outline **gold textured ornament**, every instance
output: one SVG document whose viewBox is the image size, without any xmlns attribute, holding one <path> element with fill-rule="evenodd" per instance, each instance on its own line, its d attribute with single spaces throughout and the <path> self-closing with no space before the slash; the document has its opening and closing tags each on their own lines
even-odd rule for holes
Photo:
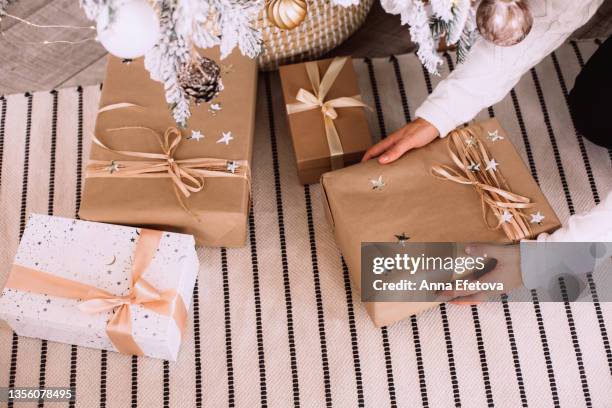
<svg viewBox="0 0 612 408">
<path fill-rule="evenodd" d="M 482 0 L 478 7 L 476 16 L 477 26 L 480 33 L 485 39 L 499 46 L 511 46 L 518 43 L 524 39 L 531 30 L 533 23 L 533 19 L 527 0 Z"/>
<path fill-rule="evenodd" d="M 279 28 L 290 30 L 295 28 L 301 24 L 305 20 L 307 13 L 307 0 L 267 0 L 266 9 L 266 14 L 270 23 Z"/>
</svg>

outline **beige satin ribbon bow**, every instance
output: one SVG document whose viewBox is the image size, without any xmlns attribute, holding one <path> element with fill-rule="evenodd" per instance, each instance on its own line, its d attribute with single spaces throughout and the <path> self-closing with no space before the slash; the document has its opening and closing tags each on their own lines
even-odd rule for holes
<svg viewBox="0 0 612 408">
<path fill-rule="evenodd" d="M 317 62 L 306 62 L 305 67 L 313 91 L 309 91 L 302 88 L 298 91 L 296 98 L 299 102 L 286 105 L 288 115 L 315 109 L 321 109 L 324 121 L 326 135 L 330 153 L 332 169 L 343 168 L 343 148 L 334 121 L 339 116 L 335 108 L 358 107 L 371 108 L 362 101 L 360 95 L 348 97 L 341 97 L 329 100 L 325 100 L 328 93 L 347 60 L 347 58 L 334 58 L 321 80 Z"/>
<path fill-rule="evenodd" d="M 451 159 L 458 168 L 453 168 L 446 165 L 432 165 L 431 172 L 435 177 L 461 184 L 472 185 L 480 196 L 483 218 L 486 225 L 491 229 L 497 229 L 501 228 L 509 239 L 515 242 L 532 236 L 532 231 L 522 210 L 534 206 L 529 198 L 511 192 L 500 170 L 494 171 L 486 170 L 487 163 L 491 162 L 491 155 L 485 146 L 470 127 L 454 130 L 448 135 L 447 148 Z M 492 225 L 487 216 L 490 210 L 496 218 L 497 222 Z M 508 222 L 503 221 L 502 216 L 507 210 L 512 216 Z M 473 171 L 476 166 L 479 171 Z"/>
<path fill-rule="evenodd" d="M 118 351 L 122 353 L 136 355 L 143 355 L 142 351 L 133 338 L 131 312 L 133 306 L 138 305 L 162 315 L 172 317 L 180 331 L 182 336 L 187 318 L 187 311 L 185 303 L 179 294 L 174 289 L 159 291 L 142 277 L 153 258 L 160 241 L 162 232 L 142 229 L 134 253 L 132 268 L 130 291 L 127 295 L 123 296 L 114 295 L 96 287 L 16 264 L 12 268 L 5 288 L 7 288 L 72 299 L 81 301 L 78 307 L 83 311 L 89 313 L 98 313 L 114 311 L 107 324 L 106 332 L 109 338 Z"/>
</svg>

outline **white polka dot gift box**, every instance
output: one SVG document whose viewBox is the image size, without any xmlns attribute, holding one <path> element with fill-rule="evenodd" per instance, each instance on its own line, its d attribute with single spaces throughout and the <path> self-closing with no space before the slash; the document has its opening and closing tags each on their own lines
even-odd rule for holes
<svg viewBox="0 0 612 408">
<path fill-rule="evenodd" d="M 178 354 L 199 266 L 193 236 L 189 235 L 32 214 L 29 219 L 7 280 L 0 296 L 0 318 L 4 319 L 18 335 L 137 355 L 142 355 L 175 361 Z"/>
</svg>

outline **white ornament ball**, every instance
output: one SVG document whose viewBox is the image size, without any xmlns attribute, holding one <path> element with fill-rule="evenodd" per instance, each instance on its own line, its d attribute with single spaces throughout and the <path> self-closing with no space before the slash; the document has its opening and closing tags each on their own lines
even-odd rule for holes
<svg viewBox="0 0 612 408">
<path fill-rule="evenodd" d="M 108 14 L 104 13 L 100 15 L 97 21 L 97 38 L 107 51 L 119 58 L 130 59 L 141 57 L 157 43 L 160 35 L 160 30 L 158 17 L 155 11 L 146 0 L 129 0 L 121 2 L 119 7 L 114 10 L 111 20 Z"/>
</svg>

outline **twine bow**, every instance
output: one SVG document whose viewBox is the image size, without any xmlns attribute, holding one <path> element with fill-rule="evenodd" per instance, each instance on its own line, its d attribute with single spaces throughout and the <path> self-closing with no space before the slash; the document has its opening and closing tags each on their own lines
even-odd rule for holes
<svg viewBox="0 0 612 408">
<path fill-rule="evenodd" d="M 306 62 L 305 67 L 313 91 L 309 91 L 302 88 L 297 93 L 296 98 L 299 102 L 286 105 L 288 115 L 315 109 L 321 109 L 324 121 L 325 129 L 330 155 L 332 169 L 343 168 L 343 148 L 334 121 L 339 116 L 335 108 L 358 107 L 371 108 L 362 101 L 360 95 L 356 95 L 351 97 L 341 97 L 329 100 L 325 100 L 328 93 L 347 60 L 346 56 L 345 58 L 334 58 L 321 80 L 317 62 Z"/>
<path fill-rule="evenodd" d="M 456 168 L 440 164 L 432 166 L 431 173 L 437 178 L 467 185 L 472 185 L 480 197 L 483 219 L 488 228 L 495 230 L 501 228 L 509 239 L 514 242 L 532 236 L 532 231 L 522 210 L 534 206 L 529 198 L 511 192 L 505 179 L 499 170 L 486 170 L 487 165 L 492 159 L 489 151 L 470 127 L 465 127 L 451 132 L 448 137 L 447 144 L 448 153 Z M 488 215 L 490 210 L 498 220 L 494 225 L 490 223 Z M 506 223 L 502 217 L 506 211 L 513 216 Z"/>
<path fill-rule="evenodd" d="M 5 288 L 72 299 L 81 301 L 78 306 L 80 310 L 93 314 L 114 311 L 107 324 L 106 331 L 109 338 L 118 351 L 122 353 L 136 355 L 143 355 L 142 351 L 133 338 L 131 313 L 132 307 L 138 305 L 162 315 L 171 317 L 176 323 L 182 335 L 186 323 L 187 315 L 186 305 L 180 295 L 173 289 L 160 291 L 141 277 L 150 264 L 161 239 L 161 231 L 142 229 L 134 253 L 134 260 L 132 266 L 130 290 L 128 294 L 123 296 L 115 295 L 93 286 L 54 275 L 31 268 L 14 264 Z"/>
</svg>

